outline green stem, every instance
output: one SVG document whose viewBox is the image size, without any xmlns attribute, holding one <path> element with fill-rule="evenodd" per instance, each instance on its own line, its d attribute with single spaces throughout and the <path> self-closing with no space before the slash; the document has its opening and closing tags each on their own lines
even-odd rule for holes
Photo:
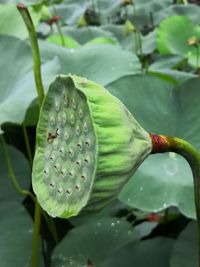
<svg viewBox="0 0 200 267">
<path fill-rule="evenodd" d="M 59 21 L 57 21 L 56 24 L 58 32 L 60 36 L 62 46 L 65 47 L 65 42 L 64 35 L 61 28 Z"/>
<path fill-rule="evenodd" d="M 151 134 L 152 143 L 153 147 L 152 150 L 152 154 L 156 153 L 173 152 L 177 153 L 181 155 L 186 159 L 190 166 L 193 174 L 194 190 L 194 194 L 196 213 L 198 229 L 198 266 L 200 267 L 200 155 L 198 151 L 189 143 L 186 141 L 176 137 L 172 137 L 161 135 L 157 135 Z"/>
<path fill-rule="evenodd" d="M 32 167 L 32 165 L 33 159 L 31 149 L 29 140 L 27 130 L 25 125 L 24 124 L 22 125 L 23 133 L 25 141 L 26 148 L 29 161 Z"/>
<path fill-rule="evenodd" d="M 27 190 L 22 189 L 19 184 L 13 170 L 9 155 L 5 141 L 2 135 L 0 135 L 0 138 L 2 146 L 4 157 L 6 164 L 9 175 L 10 178 L 13 185 L 18 193 L 22 194 L 22 195 L 31 197 L 31 199 L 35 200 L 35 198 L 33 194 Z"/>
<path fill-rule="evenodd" d="M 23 4 L 17 4 L 17 7 L 22 17 L 27 28 L 32 49 L 32 52 L 34 64 L 34 77 L 37 91 L 38 97 L 39 108 L 41 109 L 44 97 L 44 92 L 41 75 L 41 63 L 39 49 L 38 45 L 36 32 L 29 12 L 27 7 Z M 38 252 L 39 240 L 40 225 L 41 219 L 41 209 L 38 202 L 36 201 L 35 205 L 34 224 L 34 231 L 33 236 L 32 251 L 31 266 L 33 267 L 37 267 Z"/>
<path fill-rule="evenodd" d="M 39 204 L 37 200 L 35 204 L 34 219 L 34 230 L 33 234 L 32 249 L 31 266 L 33 267 L 37 267 L 38 265 L 38 254 L 39 238 L 40 238 L 39 234 L 40 230 L 41 214 L 41 209 Z"/>
<path fill-rule="evenodd" d="M 34 25 L 27 7 L 23 4 L 20 3 L 16 5 L 23 19 L 28 31 L 31 45 L 33 58 L 34 64 L 34 75 L 36 86 L 38 97 L 39 106 L 41 106 L 43 101 L 44 96 L 44 92 L 41 75 L 41 64 L 40 60 L 39 49 L 38 45 L 36 32 L 34 26 Z"/>
</svg>

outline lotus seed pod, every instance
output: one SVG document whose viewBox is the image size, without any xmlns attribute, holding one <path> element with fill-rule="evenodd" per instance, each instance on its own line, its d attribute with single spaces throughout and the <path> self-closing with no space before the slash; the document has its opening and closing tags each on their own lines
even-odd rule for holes
<svg viewBox="0 0 200 267">
<path fill-rule="evenodd" d="M 47 213 L 52 216 L 65 218 L 76 215 L 80 213 L 99 210 L 111 202 L 118 194 L 124 185 L 134 173 L 138 167 L 150 153 L 152 148 L 152 143 L 149 134 L 144 130 L 120 101 L 101 86 L 84 78 L 73 75 L 66 76 L 62 75 L 57 77 L 51 85 L 45 97 L 41 111 L 37 128 L 37 137 L 36 135 L 37 146 L 34 159 L 32 179 L 33 189 L 37 197 L 40 204 Z"/>
</svg>

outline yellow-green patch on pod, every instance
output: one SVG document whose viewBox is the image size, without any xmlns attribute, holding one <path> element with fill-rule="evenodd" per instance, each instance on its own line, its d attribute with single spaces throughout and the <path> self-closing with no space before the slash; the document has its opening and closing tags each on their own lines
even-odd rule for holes
<svg viewBox="0 0 200 267">
<path fill-rule="evenodd" d="M 32 181 L 33 189 L 42 208 L 51 216 L 66 218 L 85 212 L 99 210 L 111 202 L 118 194 L 123 187 L 146 157 L 151 153 L 152 143 L 148 133 L 144 130 L 120 101 L 101 86 L 87 79 L 73 75 L 59 75 L 50 86 L 43 103 L 37 128 L 36 141 L 37 143 L 33 166 Z"/>
</svg>

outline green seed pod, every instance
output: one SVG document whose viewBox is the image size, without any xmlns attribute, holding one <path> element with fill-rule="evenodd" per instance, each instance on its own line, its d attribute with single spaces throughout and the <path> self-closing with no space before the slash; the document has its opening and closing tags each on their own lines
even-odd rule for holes
<svg viewBox="0 0 200 267">
<path fill-rule="evenodd" d="M 57 77 L 50 87 L 46 95 L 40 114 L 39 122 L 37 128 L 37 147 L 34 159 L 32 183 L 33 183 L 33 189 L 41 205 L 51 216 L 65 218 L 79 214 L 81 212 L 99 210 L 108 204 L 115 198 L 122 188 L 146 157 L 150 154 L 152 146 L 151 140 L 149 136 L 120 101 L 101 86 L 84 78 L 73 75 L 66 76 L 62 75 Z"/>
</svg>

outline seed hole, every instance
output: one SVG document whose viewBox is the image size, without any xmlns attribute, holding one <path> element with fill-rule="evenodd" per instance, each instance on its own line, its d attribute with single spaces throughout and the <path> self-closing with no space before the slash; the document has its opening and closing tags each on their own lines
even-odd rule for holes
<svg viewBox="0 0 200 267">
<path fill-rule="evenodd" d="M 88 165 L 90 162 L 90 158 L 88 157 L 87 156 L 84 160 L 84 162 Z"/>
<path fill-rule="evenodd" d="M 81 165 L 81 160 L 77 160 L 76 163 L 78 166 L 79 168 Z"/>
<path fill-rule="evenodd" d="M 75 171 L 71 170 L 68 172 L 69 176 L 73 177 L 74 176 L 74 172 Z"/>
<path fill-rule="evenodd" d="M 88 127 L 86 121 L 83 126 L 84 133 L 85 132 L 89 131 L 88 130 Z"/>
<path fill-rule="evenodd" d="M 74 153 L 72 149 L 69 149 L 68 153 L 70 157 L 73 157 Z"/>
<path fill-rule="evenodd" d="M 54 163 L 55 159 L 55 155 L 53 153 L 50 157 L 51 161 L 53 161 Z"/>
<path fill-rule="evenodd" d="M 76 130 L 76 134 L 79 135 L 80 133 L 80 128 L 81 127 L 77 126 L 75 132 Z"/>
<path fill-rule="evenodd" d="M 80 143 L 78 143 L 77 146 L 80 150 L 82 148 L 82 144 Z"/>
<path fill-rule="evenodd" d="M 50 182 L 49 184 L 50 188 L 54 189 L 55 187 L 55 183 L 54 182 Z"/>
<path fill-rule="evenodd" d="M 75 185 L 75 189 L 79 190 L 80 188 L 80 186 L 79 185 Z"/>
<path fill-rule="evenodd" d="M 47 177 L 49 174 L 48 170 L 44 169 L 44 173 Z"/>
<path fill-rule="evenodd" d="M 72 108 L 75 109 L 76 109 L 76 102 L 74 98 L 72 100 Z"/>
<path fill-rule="evenodd" d="M 84 180 L 86 180 L 86 176 L 85 175 L 81 175 L 81 178 Z"/>
<path fill-rule="evenodd" d="M 74 125 L 75 121 L 75 119 L 73 115 L 70 116 L 70 121 L 71 125 Z"/>
<path fill-rule="evenodd" d="M 83 118 L 83 110 L 81 108 L 79 111 L 79 117 L 82 118 Z"/>
<path fill-rule="evenodd" d="M 66 192 L 68 195 L 71 195 L 71 190 L 69 189 L 67 189 Z"/>
<path fill-rule="evenodd" d="M 90 147 L 90 141 L 88 140 L 86 140 L 85 143 L 87 146 L 88 147 Z"/>
<path fill-rule="evenodd" d="M 68 96 L 64 95 L 63 99 L 64 97 L 64 102 L 67 106 L 69 102 L 69 100 Z"/>
<path fill-rule="evenodd" d="M 57 193 L 60 195 L 64 194 L 63 193 L 63 189 L 60 187 L 59 189 L 58 187 Z"/>
</svg>

